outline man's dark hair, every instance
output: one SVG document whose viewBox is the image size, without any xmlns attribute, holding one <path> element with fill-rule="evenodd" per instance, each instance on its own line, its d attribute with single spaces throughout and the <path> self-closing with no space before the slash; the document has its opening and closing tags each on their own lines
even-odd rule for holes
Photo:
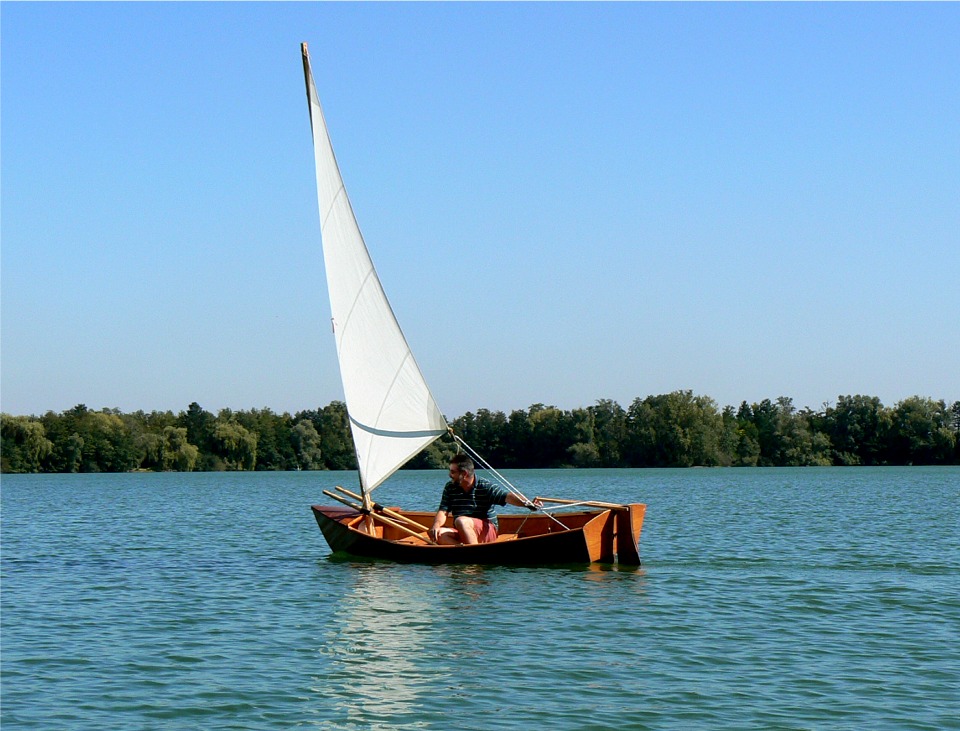
<svg viewBox="0 0 960 731">
<path fill-rule="evenodd" d="M 456 454 L 450 461 L 450 465 L 456 465 L 460 471 L 469 474 L 473 474 L 475 469 L 475 465 L 472 459 L 467 454 Z"/>
</svg>

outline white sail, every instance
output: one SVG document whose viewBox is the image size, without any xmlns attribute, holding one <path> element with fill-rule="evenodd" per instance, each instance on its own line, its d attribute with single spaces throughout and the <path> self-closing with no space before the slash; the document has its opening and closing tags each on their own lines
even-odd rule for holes
<svg viewBox="0 0 960 731">
<path fill-rule="evenodd" d="M 375 488 L 426 446 L 446 432 L 447 426 L 414 358 L 386 297 L 361 234 L 340 175 L 316 90 L 306 46 L 302 44 L 302 52 L 315 154 L 318 196 L 325 267 L 343 388 L 356 450 L 362 486 L 367 493 Z"/>
</svg>

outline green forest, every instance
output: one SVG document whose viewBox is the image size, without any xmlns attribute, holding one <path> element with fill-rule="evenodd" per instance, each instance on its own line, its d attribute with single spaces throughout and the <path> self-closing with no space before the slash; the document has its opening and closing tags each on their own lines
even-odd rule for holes
<svg viewBox="0 0 960 731">
<path fill-rule="evenodd" d="M 720 409 L 714 399 L 684 391 L 636 399 L 625 409 L 613 400 L 601 400 L 588 407 L 569 410 L 538 404 L 508 414 L 482 409 L 450 421 L 455 432 L 496 468 L 895 465 L 960 465 L 960 401 L 951 404 L 916 395 L 887 408 L 875 396 L 844 396 L 821 410 L 797 409 L 788 397 Z M 89 410 L 85 405 L 37 417 L 2 415 L 2 473 L 49 473 L 155 471 L 296 470 L 348 470 L 356 467 L 345 404 L 335 401 L 320 409 L 278 414 L 269 409 L 205 411 L 197 402 L 177 414 L 170 411 L 122 413 L 116 409 Z M 456 448 L 450 439 L 440 439 L 407 464 L 409 468 L 444 468 Z"/>
</svg>

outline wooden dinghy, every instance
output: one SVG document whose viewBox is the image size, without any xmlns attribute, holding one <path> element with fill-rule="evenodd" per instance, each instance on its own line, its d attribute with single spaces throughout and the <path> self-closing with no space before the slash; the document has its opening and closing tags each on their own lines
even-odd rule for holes
<svg viewBox="0 0 960 731">
<path fill-rule="evenodd" d="M 646 506 L 642 504 L 617 505 L 587 501 L 585 506 L 600 505 L 600 509 L 576 510 L 572 512 L 499 515 L 500 532 L 495 543 L 451 546 L 433 544 L 427 534 L 435 515 L 425 511 L 408 511 L 374 505 L 372 511 L 366 512 L 358 505 L 327 506 L 313 505 L 312 511 L 327 542 L 335 553 L 416 563 L 458 563 L 512 565 L 531 565 L 617 562 L 623 565 L 640 565 L 639 540 Z M 543 498 L 544 502 L 570 503 L 574 501 Z M 331 493 L 325 493 L 338 501 L 349 502 Z M 341 488 L 337 488 L 351 497 L 359 497 Z M 448 518 L 448 528 L 453 522 Z"/>
<path fill-rule="evenodd" d="M 426 533 L 434 518 L 431 513 L 387 509 L 373 503 L 371 493 L 401 467 L 438 438 L 451 434 L 459 449 L 471 450 L 449 427 L 425 381 L 384 292 L 345 189 L 316 90 L 307 47 L 304 43 L 301 50 L 313 141 L 322 244 L 334 337 L 360 481 L 360 495 L 338 488 L 339 494 L 323 491 L 344 507 L 313 506 L 313 514 L 333 551 L 402 561 L 515 564 L 610 562 L 639 565 L 638 543 L 645 507 L 640 504 L 623 505 L 555 499 L 551 502 L 582 510 L 554 514 L 538 507 L 535 514 L 499 516 L 501 534 L 497 542 L 465 546 L 433 545 Z M 529 506 L 530 502 L 496 471 L 486 466 L 505 488 Z M 427 303 L 442 302 L 440 292 Z"/>
<path fill-rule="evenodd" d="M 565 531 L 544 514 L 528 516 L 507 514 L 498 516 L 502 531 L 496 542 L 472 545 L 444 546 L 431 544 L 426 532 L 433 520 L 433 512 L 396 511 L 421 526 L 420 535 L 413 536 L 395 526 L 378 522 L 373 536 L 366 532 L 364 513 L 346 507 L 313 505 L 312 511 L 327 542 L 335 553 L 416 563 L 457 563 L 511 565 L 531 565 L 618 562 L 622 565 L 640 565 L 638 542 L 645 506 L 641 504 L 631 504 L 622 508 L 564 513 L 559 519 L 568 527 Z"/>
</svg>

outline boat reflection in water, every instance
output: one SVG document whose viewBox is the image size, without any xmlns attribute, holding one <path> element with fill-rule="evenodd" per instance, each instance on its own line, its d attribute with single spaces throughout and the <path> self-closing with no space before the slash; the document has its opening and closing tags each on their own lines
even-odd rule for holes
<svg viewBox="0 0 960 731">
<path fill-rule="evenodd" d="M 632 627 L 631 611 L 619 611 L 609 619 L 610 605 L 631 596 L 630 603 L 637 611 L 646 604 L 647 582 L 643 569 L 594 564 L 550 568 L 444 564 L 429 566 L 331 557 L 327 560 L 343 568 L 339 574 L 347 583 L 331 590 L 342 592 L 317 637 L 317 654 L 324 660 L 315 675 L 312 691 L 316 694 L 318 726 L 338 728 L 418 728 L 444 724 L 452 704 L 468 718 L 502 705 L 503 683 L 541 676 L 552 655 L 551 646 L 578 647 L 586 636 L 599 636 L 606 646 L 604 663 L 626 668 L 634 652 L 628 648 L 611 649 Z M 596 618 L 607 613 L 608 620 L 598 627 Z M 601 662 L 592 655 L 583 662 Z"/>
<path fill-rule="evenodd" d="M 429 656 L 443 654 L 435 649 L 444 645 L 443 635 L 437 630 L 434 613 L 437 596 L 431 590 L 432 582 L 422 583 L 412 579 L 407 573 L 387 570 L 396 566 L 350 561 L 352 584 L 324 625 L 318 650 L 330 663 L 322 676 L 317 676 L 315 691 L 327 707 L 324 714 L 329 719 L 331 711 L 336 718 L 364 728 L 385 727 L 386 718 L 393 725 L 403 725 L 422 714 L 424 695 L 432 686 L 431 679 L 443 665 L 444 658 Z"/>
<path fill-rule="evenodd" d="M 509 616 L 490 616 L 492 607 L 499 606 L 511 614 L 505 597 L 522 601 L 519 588 L 531 578 L 508 569 L 469 565 L 407 566 L 378 561 L 368 562 L 331 557 L 331 561 L 345 565 L 344 575 L 350 582 L 334 611 L 324 621 L 316 652 L 326 659 L 311 688 L 318 698 L 318 725 L 372 728 L 417 727 L 428 721 L 434 711 L 438 690 L 459 699 L 477 682 L 474 673 L 463 671 L 486 662 L 487 655 L 501 653 L 500 632 L 511 632 L 512 621 Z M 479 641 L 464 645 L 456 642 L 457 628 L 465 625 L 473 626 Z M 475 627 L 481 616 L 487 622 L 500 627 Z M 472 701 L 465 697 L 460 701 L 468 707 Z"/>
</svg>

